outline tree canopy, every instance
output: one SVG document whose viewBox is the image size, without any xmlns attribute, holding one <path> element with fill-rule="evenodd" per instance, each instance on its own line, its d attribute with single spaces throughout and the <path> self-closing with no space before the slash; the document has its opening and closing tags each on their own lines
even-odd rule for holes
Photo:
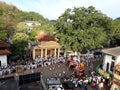
<svg viewBox="0 0 120 90">
<path fill-rule="evenodd" d="M 83 7 L 71 9 L 67 9 L 58 19 L 56 25 L 56 35 L 58 39 L 59 39 L 61 44 L 66 48 L 64 49 L 71 50 L 71 49 L 73 50 L 84 51 L 89 49 L 93 49 L 102 48 L 104 43 L 106 39 L 106 33 L 111 31 L 111 25 L 112 19 L 108 17 L 104 14 L 97 10 L 92 6 L 91 6 L 87 8 L 85 8 Z"/>
</svg>

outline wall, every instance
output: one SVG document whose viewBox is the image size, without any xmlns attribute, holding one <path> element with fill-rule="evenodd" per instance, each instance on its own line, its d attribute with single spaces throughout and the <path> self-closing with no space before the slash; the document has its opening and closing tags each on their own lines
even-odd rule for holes
<svg viewBox="0 0 120 90">
<path fill-rule="evenodd" d="M 113 73 L 110 69 L 111 66 L 112 56 L 106 54 L 104 57 L 103 64 L 103 70 L 106 71 L 107 65 L 108 62 L 109 64 L 109 68 L 108 72 L 111 74 L 113 74 Z"/>
<path fill-rule="evenodd" d="M 1 66 L 4 65 L 8 66 L 7 65 L 7 55 L 0 55 Z"/>
</svg>

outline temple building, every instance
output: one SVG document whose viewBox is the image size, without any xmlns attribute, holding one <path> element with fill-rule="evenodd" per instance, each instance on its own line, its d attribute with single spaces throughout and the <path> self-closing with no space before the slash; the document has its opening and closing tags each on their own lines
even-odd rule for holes
<svg viewBox="0 0 120 90">
<path fill-rule="evenodd" d="M 0 40 L 0 67 L 3 66 L 7 66 L 8 62 L 7 59 L 9 54 L 11 54 L 11 52 L 9 50 L 10 44 L 9 44 L 5 42 Z"/>
<path fill-rule="evenodd" d="M 40 34 L 36 36 L 37 40 L 37 44 L 32 47 L 32 53 L 33 59 L 34 59 L 39 56 L 42 57 L 52 56 L 53 57 L 59 57 L 60 56 L 60 52 L 61 46 L 57 41 L 55 37 L 43 32 L 41 33 Z"/>
</svg>

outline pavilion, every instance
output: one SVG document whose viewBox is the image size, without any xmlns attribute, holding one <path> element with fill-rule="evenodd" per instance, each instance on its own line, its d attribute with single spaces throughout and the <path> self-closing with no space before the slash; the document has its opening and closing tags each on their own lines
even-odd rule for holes
<svg viewBox="0 0 120 90">
<path fill-rule="evenodd" d="M 32 54 L 33 58 L 34 59 L 39 56 L 42 57 L 52 56 L 53 57 L 59 57 L 60 56 L 60 52 L 61 46 L 57 41 L 55 37 L 43 32 L 41 33 L 40 34 L 36 36 L 37 40 L 37 45 L 33 46 L 32 50 Z"/>
</svg>

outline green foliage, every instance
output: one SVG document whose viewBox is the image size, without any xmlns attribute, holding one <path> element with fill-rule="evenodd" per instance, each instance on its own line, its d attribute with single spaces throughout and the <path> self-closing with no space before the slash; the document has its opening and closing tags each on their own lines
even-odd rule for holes
<svg viewBox="0 0 120 90">
<path fill-rule="evenodd" d="M 114 20 L 112 23 L 111 27 L 111 31 L 108 36 L 109 36 L 110 44 L 111 47 L 118 46 L 120 45 L 120 20 Z"/>
<path fill-rule="evenodd" d="M 30 27 L 26 25 L 25 22 L 19 22 L 17 25 L 17 27 L 16 32 L 20 32 L 28 34 L 28 33 L 30 29 L 28 28 Z"/>
<path fill-rule="evenodd" d="M 17 43 L 11 45 L 12 56 L 18 56 L 16 55 L 23 56 L 25 53 L 25 47 L 27 44 L 27 42 L 23 41 L 19 42 L 15 42 Z"/>
<path fill-rule="evenodd" d="M 32 41 L 36 39 L 35 37 L 39 34 L 41 33 L 39 32 L 43 32 L 42 31 L 46 33 L 48 33 L 52 35 L 54 34 L 55 30 L 54 24 L 49 22 L 49 23 L 46 24 L 41 26 L 35 27 L 33 29 L 30 33 L 29 36 L 30 34 L 30 40 L 32 40 Z"/>
<path fill-rule="evenodd" d="M 13 36 L 12 41 L 13 43 L 22 42 L 27 42 L 29 37 L 29 36 L 24 33 L 17 33 Z"/>
<path fill-rule="evenodd" d="M 6 41 L 7 39 L 7 35 L 6 30 L 0 30 L 0 40 Z"/>
<path fill-rule="evenodd" d="M 26 48 L 28 41 L 28 37 L 29 39 L 28 35 L 27 35 L 24 33 L 17 33 L 13 36 L 12 41 L 14 44 L 12 46 L 12 54 L 15 55 L 20 55 L 20 56 L 24 55 L 25 51 L 25 46 Z"/>
<path fill-rule="evenodd" d="M 9 5 L 3 2 L 0 2 L 0 30 L 5 30 L 4 37 L 0 39 L 4 39 L 7 40 L 7 38 L 11 37 L 13 35 L 15 28 L 15 27 L 17 23 L 17 19 L 16 14 L 18 11 L 18 10 L 15 6 Z"/>
<path fill-rule="evenodd" d="M 46 24 L 48 21 L 48 19 L 46 19 L 41 15 L 40 14 L 35 12 L 31 12 L 19 11 L 18 15 L 19 19 L 20 22 L 24 22 L 25 20 L 30 21 L 38 21 L 42 24 Z"/>
<path fill-rule="evenodd" d="M 101 13 L 101 12 L 97 10 L 96 11 L 94 7 L 91 6 L 87 8 L 81 7 L 82 8 L 67 9 L 58 19 L 56 25 L 56 35 L 58 39 L 59 39 L 61 44 L 63 45 L 66 50 L 75 50 L 82 51 L 84 52 L 85 50 L 92 49 L 102 48 L 106 39 L 106 33 L 109 32 L 110 32 L 111 28 L 110 24 L 111 26 L 112 19 Z"/>
</svg>

